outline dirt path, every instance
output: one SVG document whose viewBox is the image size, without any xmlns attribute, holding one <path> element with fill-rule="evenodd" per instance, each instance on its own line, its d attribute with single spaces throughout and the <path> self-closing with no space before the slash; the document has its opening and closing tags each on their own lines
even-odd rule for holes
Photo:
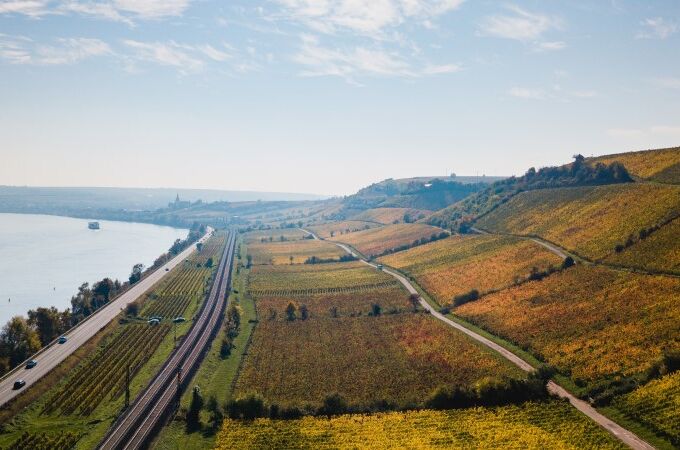
<svg viewBox="0 0 680 450">
<path fill-rule="evenodd" d="M 655 448 L 630 431 L 614 422 L 600 413 L 586 402 L 577 398 L 553 381 L 549 381 L 547 387 L 550 393 L 566 399 L 578 410 L 593 420 L 625 444 L 636 450 L 651 450 Z M 497 352 L 524 371 L 529 372 L 535 370 L 530 364 L 502 346 L 447 318 L 421 297 L 419 296 L 420 304 L 434 317 Z M 389 268 L 383 268 L 382 271 L 394 277 L 412 294 L 419 294 L 409 280 L 399 273 Z M 353 256 L 358 258 L 365 264 L 377 269 L 377 264 L 365 260 L 346 244 L 332 242 Z M 558 249 L 538 240 L 533 240 L 544 246 L 563 258 L 567 256 Z M 302 229 L 319 241 L 320 239 L 315 233 Z"/>
</svg>

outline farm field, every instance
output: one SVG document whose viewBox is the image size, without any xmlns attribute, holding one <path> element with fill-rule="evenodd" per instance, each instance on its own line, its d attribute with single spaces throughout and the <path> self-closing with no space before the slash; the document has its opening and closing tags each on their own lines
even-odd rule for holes
<svg viewBox="0 0 680 450">
<path fill-rule="evenodd" d="M 339 263 L 269 266 L 254 266 L 249 274 L 248 285 L 249 292 L 257 296 L 292 296 L 347 292 L 359 292 L 376 288 L 394 286 L 398 284 L 392 277 L 384 273 L 377 271 L 358 261 Z"/>
<path fill-rule="evenodd" d="M 421 286 L 442 306 L 451 303 L 453 297 L 475 289 L 482 293 L 503 288 L 511 285 L 517 281 L 526 279 L 533 267 L 543 271 L 552 265 L 557 266 L 562 262 L 560 258 L 545 248 L 529 240 L 507 236 L 487 235 L 476 235 L 472 236 L 454 236 L 380 258 L 378 261 L 402 271 L 414 277 Z"/>
<path fill-rule="evenodd" d="M 132 400 L 155 373 L 173 348 L 172 318 L 175 314 L 190 317 L 198 307 L 204 293 L 204 287 L 218 263 L 225 241 L 224 233 L 218 233 L 205 244 L 200 252 L 196 252 L 183 263 L 179 265 L 150 292 L 141 299 L 139 316 L 121 316 L 119 323 L 111 325 L 112 329 L 99 343 L 97 347 L 63 378 L 36 401 L 5 425 L 0 438 L 0 448 L 9 445 L 20 437 L 35 444 L 34 448 L 40 448 L 41 442 L 56 442 L 66 442 L 65 448 L 93 448 L 123 404 L 127 368 L 130 368 L 131 382 L 130 387 Z M 41 436 L 43 432 L 57 432 L 66 429 L 79 431 L 75 435 Z M 162 315 L 164 319 L 159 325 L 150 326 L 145 318 L 154 314 Z M 177 336 L 181 338 L 190 328 L 191 322 L 176 324 Z M 206 263 L 211 257 L 214 262 L 212 267 L 206 267 Z"/>
<path fill-rule="evenodd" d="M 337 236 L 367 229 L 379 227 L 379 225 L 375 223 L 357 220 L 348 220 L 346 221 L 332 222 L 325 224 L 316 225 L 308 227 L 308 229 L 317 235 L 322 238 L 332 238 Z"/>
<path fill-rule="evenodd" d="M 680 279 L 674 277 L 643 275 L 597 267 L 578 265 L 564 271 L 556 273 L 542 280 L 503 290 L 457 308 L 456 314 L 532 352 L 571 377 L 578 383 L 586 384 L 621 376 L 642 376 L 666 352 L 680 350 L 680 310 L 677 306 L 680 301 Z"/>
<path fill-rule="evenodd" d="M 656 380 L 652 381 L 630 393 L 615 400 L 613 406 L 630 417 L 641 422 L 656 432 L 666 437 L 676 446 L 680 446 L 680 398 L 680 370 Z"/>
<path fill-rule="evenodd" d="M 372 311 L 373 305 L 378 305 L 384 313 L 393 314 L 413 310 L 408 293 L 399 285 L 388 285 L 383 287 L 368 287 L 360 291 L 330 293 L 326 294 L 286 296 L 265 296 L 257 297 L 260 313 L 264 319 L 278 318 L 282 320 L 286 317 L 285 310 L 289 303 L 293 303 L 298 310 L 302 307 L 307 309 L 310 318 L 331 317 L 351 317 L 365 315 Z"/>
<path fill-rule="evenodd" d="M 300 241 L 270 242 L 255 242 L 247 245 L 249 255 L 251 255 L 253 264 L 259 265 L 266 264 L 274 264 L 278 265 L 289 264 L 302 264 L 309 258 L 314 256 L 321 259 L 337 259 L 345 254 L 343 250 L 332 244 L 327 242 L 315 240 L 298 240 Z"/>
<path fill-rule="evenodd" d="M 245 234 L 244 235 L 244 240 L 247 244 L 271 241 L 275 241 L 279 242 L 284 241 L 294 241 L 303 239 L 307 234 L 298 228 L 278 228 L 274 229 L 251 231 Z"/>
<path fill-rule="evenodd" d="M 654 271 L 659 271 L 676 273 L 680 273 L 680 247 L 678 244 L 680 241 L 680 217 L 667 224 L 644 239 L 636 243 L 619 253 L 613 253 L 605 259 L 605 262 L 630 267 Z"/>
<path fill-rule="evenodd" d="M 658 181 L 672 183 L 680 183 L 680 147 L 657 150 L 633 152 L 603 156 L 594 158 L 593 161 L 600 162 L 607 164 L 616 161 L 623 163 L 630 173 L 636 177 Z"/>
<path fill-rule="evenodd" d="M 367 406 L 384 401 L 397 405 L 419 404 L 439 386 L 467 386 L 487 376 L 501 376 L 521 377 L 523 372 L 476 344 L 464 335 L 423 313 L 403 313 L 370 317 L 311 318 L 306 320 L 268 320 L 263 316 L 255 330 L 252 343 L 236 385 L 235 396 L 242 396 L 254 393 L 260 394 L 269 403 L 276 403 L 283 407 L 292 406 L 303 408 L 307 405 L 319 406 L 327 395 L 336 392 L 342 395 L 350 405 Z"/>
<path fill-rule="evenodd" d="M 423 224 L 395 224 L 340 236 L 334 238 L 335 241 L 344 243 L 353 246 L 363 254 L 367 256 L 377 256 L 401 246 L 409 246 L 421 239 L 430 239 L 432 235 L 438 235 L 443 232 L 441 229 Z"/>
<path fill-rule="evenodd" d="M 625 243 L 631 234 L 636 235 L 640 230 L 663 222 L 680 211 L 680 186 L 633 183 L 602 186 L 535 190 L 521 193 L 480 219 L 476 226 L 489 231 L 525 235 L 537 235 L 588 258 L 600 260 L 613 253 L 616 245 Z"/>
<path fill-rule="evenodd" d="M 488 449 L 509 448 L 517 449 L 576 448 L 619 449 L 626 448 L 605 431 L 563 401 L 552 401 L 541 403 L 526 403 L 520 406 L 510 406 L 491 408 L 477 408 L 443 411 L 424 410 L 418 411 L 383 413 L 372 415 L 343 415 L 330 418 L 320 417 L 307 417 L 296 420 L 257 419 L 253 421 L 226 420 L 217 438 L 217 448 L 223 450 L 237 447 L 246 449 L 269 448 L 281 449 L 380 448 L 480 448 Z"/>
<path fill-rule="evenodd" d="M 407 216 L 413 221 L 423 219 L 432 214 L 433 211 L 409 208 L 374 208 L 362 212 L 354 216 L 353 219 L 366 221 L 377 222 L 383 224 L 392 224 L 398 222 L 405 222 L 404 217 Z"/>
</svg>

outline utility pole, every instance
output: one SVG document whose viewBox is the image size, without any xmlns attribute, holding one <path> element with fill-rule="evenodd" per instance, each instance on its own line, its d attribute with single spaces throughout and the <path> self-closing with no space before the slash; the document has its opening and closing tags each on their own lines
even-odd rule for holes
<svg viewBox="0 0 680 450">
<path fill-rule="evenodd" d="M 130 395 L 130 365 L 127 366 L 126 377 L 126 381 L 125 400 L 125 408 L 129 407 Z"/>
<path fill-rule="evenodd" d="M 176 322 L 173 323 L 174 335 L 174 347 L 176 350 L 177 346 L 177 342 L 176 327 L 177 326 Z"/>
</svg>

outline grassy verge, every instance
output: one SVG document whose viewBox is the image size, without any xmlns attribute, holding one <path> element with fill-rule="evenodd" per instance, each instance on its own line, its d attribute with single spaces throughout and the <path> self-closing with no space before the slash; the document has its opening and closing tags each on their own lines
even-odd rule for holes
<svg viewBox="0 0 680 450">
<path fill-rule="evenodd" d="M 660 450 L 672 450 L 677 448 L 670 442 L 645 426 L 645 425 L 630 418 L 616 408 L 611 406 L 609 407 L 596 408 L 599 412 L 635 434 L 639 437 L 643 439 L 656 448 Z"/>
<path fill-rule="evenodd" d="M 239 267 L 240 261 L 235 258 L 232 281 L 232 289 L 227 302 L 239 305 L 242 311 L 240 332 L 233 342 L 234 346 L 229 357 L 223 358 L 220 354 L 221 342 L 225 334 L 224 326 L 214 340 L 199 369 L 191 380 L 190 387 L 199 386 L 203 397 L 205 401 L 214 396 L 218 403 L 223 406 L 231 397 L 233 383 L 237 376 L 242 358 L 246 354 L 250 337 L 256 324 L 256 313 L 254 300 L 246 295 L 246 282 L 248 271 L 245 267 Z M 152 448 L 165 450 L 176 449 L 198 449 L 213 448 L 215 440 L 215 434 L 205 426 L 205 430 L 191 433 L 186 432 L 185 422 L 181 420 L 175 420 L 163 429 L 153 444 Z M 191 389 L 187 389 L 181 400 L 182 408 L 188 408 L 191 400 Z M 204 410 L 200 419 L 205 425 L 208 421 L 208 415 Z"/>
</svg>

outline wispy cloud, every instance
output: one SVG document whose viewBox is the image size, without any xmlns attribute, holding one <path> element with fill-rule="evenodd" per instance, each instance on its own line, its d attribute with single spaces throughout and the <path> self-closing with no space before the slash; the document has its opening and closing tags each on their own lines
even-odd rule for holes
<svg viewBox="0 0 680 450">
<path fill-rule="evenodd" d="M 68 14 L 76 14 L 132 24 L 134 19 L 157 19 L 165 17 L 181 16 L 189 7 L 193 0 L 64 0 L 0 0 L 0 14 L 19 14 L 31 17 L 38 17 L 55 14 L 59 15 Z"/>
<path fill-rule="evenodd" d="M 478 30 L 480 35 L 516 40 L 524 42 L 534 42 L 540 39 L 545 32 L 552 30 L 559 29 L 563 26 L 561 19 L 543 14 L 530 12 L 519 7 L 511 5 L 506 7 L 509 13 L 495 15 L 486 17 L 481 23 Z M 551 47 L 550 42 L 546 46 Z M 554 42 L 552 47 L 555 47 Z"/>
<path fill-rule="evenodd" d="M 549 41 L 547 42 L 540 42 L 536 43 L 534 47 L 537 52 L 541 52 L 556 51 L 561 50 L 567 47 L 566 43 L 562 41 Z"/>
<path fill-rule="evenodd" d="M 47 6 L 49 2 L 48 0 L 0 0 L 0 14 L 20 14 L 32 17 L 37 17 L 48 14 Z"/>
<path fill-rule="evenodd" d="M 422 24 L 432 26 L 431 19 L 458 8 L 465 0 L 373 0 L 369 1 L 351 0 L 275 0 L 283 8 L 279 17 L 298 22 L 316 32 L 332 34 L 342 31 L 347 31 L 377 38 L 384 38 L 386 29 L 400 26 L 410 19 L 415 19 Z"/>
<path fill-rule="evenodd" d="M 680 77 L 661 77 L 652 79 L 652 83 L 659 87 L 670 89 L 680 89 Z"/>
<path fill-rule="evenodd" d="M 194 47 L 184 46 L 171 41 L 166 43 L 160 42 L 142 42 L 134 40 L 126 40 L 122 42 L 132 50 L 131 58 L 137 61 L 153 63 L 176 68 L 181 73 L 194 73 L 202 70 L 204 66 L 204 62 L 190 53 L 195 53 Z"/>
<path fill-rule="evenodd" d="M 11 37 L 4 35 L 0 35 L 0 57 L 12 64 L 57 65 L 73 64 L 88 58 L 113 54 L 112 50 L 108 44 L 98 39 L 86 38 L 59 38 L 52 44 L 37 44 L 31 40 L 24 37 Z"/>
<path fill-rule="evenodd" d="M 676 23 L 667 21 L 661 17 L 654 18 L 646 18 L 641 24 L 644 28 L 635 37 L 639 39 L 665 39 L 678 32 L 679 28 Z"/>
<path fill-rule="evenodd" d="M 454 64 L 435 65 L 425 64 L 419 67 L 409 62 L 395 51 L 390 51 L 380 48 L 370 48 L 362 46 L 356 46 L 346 49 L 329 48 L 322 46 L 317 38 L 311 35 L 301 35 L 302 44 L 298 53 L 294 55 L 293 61 L 305 67 L 300 74 L 306 76 L 338 76 L 353 84 L 360 84 L 356 77 L 368 76 L 411 77 L 431 76 L 456 72 L 461 70 L 461 66 Z"/>
<path fill-rule="evenodd" d="M 543 100 L 547 98 L 546 93 L 543 89 L 534 88 L 518 87 L 512 87 L 508 92 L 509 95 L 517 98 L 533 100 Z"/>
<path fill-rule="evenodd" d="M 647 128 L 616 128 L 607 130 L 607 134 L 611 137 L 621 139 L 625 139 L 644 138 L 648 139 L 654 137 L 663 137 L 680 138 L 680 126 L 676 125 L 653 125 Z"/>
<path fill-rule="evenodd" d="M 607 130 L 607 134 L 611 137 L 616 138 L 623 138 L 627 139 L 640 137 L 644 135 L 644 131 L 640 129 L 634 128 L 613 128 Z"/>
<path fill-rule="evenodd" d="M 555 84 L 549 89 L 533 87 L 513 87 L 507 91 L 507 94 L 513 97 L 528 100 L 549 100 L 567 102 L 577 99 L 590 99 L 598 96 L 597 92 L 593 90 L 575 90 L 563 89 L 559 84 Z"/>
</svg>

